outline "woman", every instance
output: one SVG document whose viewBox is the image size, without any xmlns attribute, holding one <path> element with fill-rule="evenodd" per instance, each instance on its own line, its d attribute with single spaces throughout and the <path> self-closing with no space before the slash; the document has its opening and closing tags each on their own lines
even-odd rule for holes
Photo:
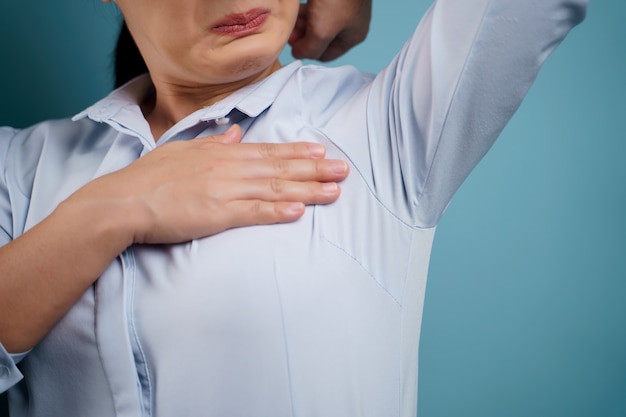
<svg viewBox="0 0 626 417">
<path fill-rule="evenodd" d="M 456 189 L 489 147 L 523 97 L 543 60 L 584 14 L 584 1 L 518 2 L 514 0 L 469 2 L 440 0 L 429 10 L 413 37 L 388 68 L 374 78 L 349 68 L 323 69 L 295 63 L 281 69 L 276 59 L 298 22 L 297 0 L 231 1 L 117 1 L 150 71 L 69 121 L 49 122 L 21 132 L 5 131 L 1 141 L 7 163 L 2 191 L 7 244 L 0 255 L 28 256 L 39 248 L 34 237 L 55 236 L 68 251 L 65 259 L 10 266 L 1 285 L 21 294 L 69 288 L 74 292 L 41 307 L 23 299 L 10 302 L 21 317 L 3 322 L 1 343 L 12 353 L 36 346 L 20 363 L 25 379 L 10 391 L 15 413 L 103 415 L 414 415 L 416 404 L 417 352 L 421 309 L 430 248 L 436 224 Z M 180 189 L 181 184 L 193 184 L 204 169 L 185 139 L 222 132 L 226 129 L 226 141 L 235 141 L 240 127 L 246 142 L 260 142 L 269 136 L 286 143 L 296 137 L 325 145 L 329 156 L 347 160 L 352 174 L 344 181 L 342 197 L 333 204 L 308 209 L 295 223 L 234 229 L 206 238 L 222 229 L 201 230 L 195 220 L 207 205 L 194 200 L 197 190 Z M 67 275 L 55 275 L 53 285 L 39 268 L 56 263 L 73 266 Z M 64 219 L 81 219 L 87 211 L 94 217 L 69 229 L 82 233 L 64 235 Z M 346 165 L 330 161 L 339 171 L 316 179 L 334 181 L 345 177 Z M 332 183 L 327 194 L 317 195 L 313 203 L 333 201 L 338 192 Z M 205 141 L 196 146 L 218 154 L 223 147 Z M 171 170 L 169 160 L 186 160 L 187 170 Z M 3 361 L 14 375 L 20 354 Z M 116 212 L 128 213 L 123 220 L 101 221 Z M 102 270 L 101 276 L 81 297 L 82 291 L 94 281 L 93 272 Z M 30 325 L 42 316 L 47 320 L 39 330 Z M 246 179 L 245 167 L 237 165 L 231 169 Z M 89 223 L 101 224 L 94 233 L 84 231 Z M 44 338 L 47 329 L 69 309 Z M 28 337 L 17 336 L 29 325 Z"/>
</svg>

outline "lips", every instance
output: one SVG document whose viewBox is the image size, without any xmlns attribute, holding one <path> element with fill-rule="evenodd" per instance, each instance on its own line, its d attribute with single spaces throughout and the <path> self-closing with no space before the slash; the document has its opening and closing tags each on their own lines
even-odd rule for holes
<svg viewBox="0 0 626 417">
<path fill-rule="evenodd" d="M 221 19 L 213 25 L 211 29 L 212 31 L 223 35 L 236 36 L 244 36 L 256 32 L 262 27 L 270 13 L 269 9 L 256 8 L 243 13 L 239 13 L 228 15 Z"/>
</svg>

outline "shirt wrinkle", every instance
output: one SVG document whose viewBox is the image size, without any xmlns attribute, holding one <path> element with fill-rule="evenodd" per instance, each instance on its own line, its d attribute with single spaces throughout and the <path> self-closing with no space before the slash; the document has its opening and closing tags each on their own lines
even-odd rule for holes
<svg viewBox="0 0 626 417">
<path fill-rule="evenodd" d="M 487 11 L 491 4 L 491 1 L 488 1 L 483 10 L 481 21 L 473 35 L 473 41 L 471 42 L 471 46 L 467 51 L 462 67 L 463 69 L 459 72 L 446 107 L 445 117 L 439 129 L 439 133 L 436 140 L 437 146 L 428 165 L 429 169 L 424 179 L 422 191 L 417 197 L 416 202 L 419 206 L 423 193 L 427 189 L 426 185 L 429 181 L 431 172 L 433 168 L 434 162 L 438 155 L 439 145 L 441 142 L 444 132 L 446 129 L 446 123 L 448 119 L 452 105 L 457 97 L 458 87 L 462 78 L 465 74 L 464 70 L 473 51 L 476 46 L 476 41 L 482 28 Z M 431 227 L 435 225 L 425 226 L 427 227 Z"/>
</svg>

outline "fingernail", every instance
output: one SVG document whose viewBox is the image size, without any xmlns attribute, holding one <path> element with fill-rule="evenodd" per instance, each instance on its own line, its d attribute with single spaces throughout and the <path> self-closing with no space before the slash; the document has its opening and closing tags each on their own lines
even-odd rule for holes
<svg viewBox="0 0 626 417">
<path fill-rule="evenodd" d="M 323 184 L 322 185 L 322 189 L 325 194 L 332 194 L 336 193 L 338 189 L 338 185 L 335 183 L 325 183 Z"/>
<path fill-rule="evenodd" d="M 304 204 L 299 202 L 293 202 L 295 203 L 291 203 L 287 208 L 287 212 L 290 214 L 296 214 L 301 213 L 304 207 Z"/>
<path fill-rule="evenodd" d="M 311 156 L 316 158 L 320 158 L 324 157 L 325 153 L 325 147 L 319 144 L 309 144 L 308 148 Z"/>
<path fill-rule="evenodd" d="M 223 136 L 229 140 L 234 141 L 238 140 L 239 139 L 237 133 L 237 126 L 238 125 L 234 124 L 230 126 L 229 126 L 227 130 L 223 132 Z"/>
<path fill-rule="evenodd" d="M 339 174 L 343 174 L 347 172 L 348 166 L 346 162 L 342 161 L 332 161 L 331 165 L 331 169 L 333 173 Z"/>
</svg>

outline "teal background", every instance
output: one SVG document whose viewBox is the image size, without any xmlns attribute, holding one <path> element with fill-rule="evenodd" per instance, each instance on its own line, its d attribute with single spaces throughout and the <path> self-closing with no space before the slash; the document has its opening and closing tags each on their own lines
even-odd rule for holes
<svg viewBox="0 0 626 417">
<path fill-rule="evenodd" d="M 441 223 L 434 246 L 424 316 L 420 354 L 419 417 L 447 416 L 522 417 L 626 416 L 626 149 L 626 1 L 596 0 L 590 6 L 587 20 L 576 29 L 546 64 L 524 103 L 492 150 L 460 190 Z M 93 0 L 19 1 L 1 0 L 0 7 L 0 125 L 25 126 L 43 119 L 70 116 L 110 91 L 113 47 L 118 16 L 113 6 Z M 367 71 L 377 71 L 390 59 L 413 29 L 429 2 L 421 0 L 375 1 L 372 29 L 368 40 L 336 63 L 352 63 Z"/>
</svg>

